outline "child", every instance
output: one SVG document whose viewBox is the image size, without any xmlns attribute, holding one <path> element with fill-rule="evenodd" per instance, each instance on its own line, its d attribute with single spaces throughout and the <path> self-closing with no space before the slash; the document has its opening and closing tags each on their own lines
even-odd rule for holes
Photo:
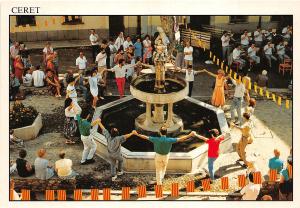
<svg viewBox="0 0 300 208">
<path fill-rule="evenodd" d="M 75 86 L 76 83 L 80 77 L 79 76 L 75 79 L 74 77 L 71 77 L 67 80 L 66 80 L 68 84 L 66 92 L 66 98 L 71 98 L 74 103 L 78 105 L 77 102 L 77 94 Z"/>
<path fill-rule="evenodd" d="M 24 86 L 29 87 L 33 86 L 32 85 L 33 80 L 32 73 L 32 68 L 28 69 L 26 69 L 24 73 L 23 80 L 23 82 Z"/>
<path fill-rule="evenodd" d="M 251 117 L 253 115 L 255 108 L 256 104 L 256 100 L 253 98 L 252 97 L 249 101 L 249 105 L 245 108 L 245 113 L 248 113 Z"/>
<path fill-rule="evenodd" d="M 9 139 L 9 143 L 13 145 L 16 144 L 18 148 L 19 147 L 24 147 L 24 141 L 21 139 L 17 138 L 14 134 L 14 130 L 12 128 L 9 132 L 10 134 Z"/>
</svg>

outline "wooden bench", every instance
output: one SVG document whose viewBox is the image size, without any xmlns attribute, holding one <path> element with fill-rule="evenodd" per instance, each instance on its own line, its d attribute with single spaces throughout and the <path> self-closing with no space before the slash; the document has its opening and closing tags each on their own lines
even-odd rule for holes
<svg viewBox="0 0 300 208">
<path fill-rule="evenodd" d="M 197 31 L 195 30 L 186 29 L 182 29 L 181 32 L 181 36 L 183 40 L 188 40 L 191 42 L 191 46 L 195 47 L 199 47 L 204 48 L 209 50 L 210 49 L 211 35 L 210 33 Z"/>
<path fill-rule="evenodd" d="M 202 25 L 203 32 L 204 31 L 210 33 L 213 37 L 220 38 L 222 37 L 224 30 L 220 28 L 215 27 L 210 25 Z"/>
</svg>

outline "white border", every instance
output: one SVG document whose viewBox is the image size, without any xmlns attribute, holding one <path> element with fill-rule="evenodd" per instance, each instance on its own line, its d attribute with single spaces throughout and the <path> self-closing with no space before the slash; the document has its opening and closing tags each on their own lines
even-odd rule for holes
<svg viewBox="0 0 300 208">
<path fill-rule="evenodd" d="M 86 0 L 66 1 L 62 2 L 56 1 L 31 1 L 27 0 L 19 1 L 8 1 L 4 2 L 1 0 L 1 50 L 0 75 L 1 79 L 0 84 L 0 113 L 1 117 L 0 130 L 0 152 L 2 153 L 0 159 L 1 168 L 0 175 L 0 203 L 1 207 L 10 208 L 42 208 L 51 206 L 52 208 L 59 207 L 71 208 L 82 207 L 132 207 L 150 206 L 163 207 L 205 207 L 209 208 L 221 207 L 226 208 L 241 207 L 270 207 L 274 208 L 291 207 L 299 207 L 300 201 L 298 197 L 300 196 L 297 184 L 299 184 L 299 165 L 295 161 L 294 174 L 294 202 L 253 202 L 197 201 L 193 202 L 189 201 L 176 201 L 162 202 L 152 201 L 142 202 L 138 201 L 128 202 L 37 202 L 8 202 L 8 165 L 9 161 L 8 154 L 8 106 L 8 88 L 9 84 L 8 65 L 8 51 L 9 46 L 8 41 L 9 15 L 12 6 L 41 6 L 40 14 L 47 15 L 80 14 L 85 15 L 89 14 L 98 15 L 120 14 L 147 15 L 172 14 L 185 15 L 219 15 L 242 14 L 264 15 L 273 14 L 294 14 L 294 26 L 293 30 L 294 42 L 294 46 L 298 46 L 300 34 L 299 25 L 300 16 L 299 12 L 300 6 L 300 2 L 295 0 L 263 0 L 240 1 L 238 0 L 224 0 L 220 1 L 214 0 L 205 0 L 201 1 L 191 0 L 160 0 L 137 1 L 131 0 L 110 0 L 96 1 Z M 300 89 L 298 76 L 300 78 L 299 63 L 296 54 L 300 54 L 299 48 L 294 47 L 294 89 Z M 298 162 L 299 153 L 297 153 L 300 146 L 299 142 L 300 134 L 294 130 L 294 160 Z M 295 127 L 300 122 L 296 115 L 299 115 L 299 108 L 295 107 L 293 110 Z M 294 95 L 293 106 L 299 106 L 299 97 L 296 92 Z"/>
</svg>

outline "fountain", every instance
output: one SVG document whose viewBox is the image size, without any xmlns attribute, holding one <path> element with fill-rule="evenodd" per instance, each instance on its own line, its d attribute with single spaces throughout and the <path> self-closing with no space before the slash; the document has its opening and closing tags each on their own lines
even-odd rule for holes
<svg viewBox="0 0 300 208">
<path fill-rule="evenodd" d="M 187 97 L 188 91 L 188 87 L 185 80 L 173 74 L 168 72 L 169 63 L 169 57 L 167 47 L 167 39 L 161 28 L 157 28 L 160 34 L 155 41 L 155 51 L 153 58 L 156 72 L 144 74 L 131 81 L 130 90 L 132 95 L 106 104 L 97 108 L 94 114 L 94 118 L 100 117 L 107 128 L 117 127 L 122 135 L 135 129 L 148 135 L 158 135 L 159 128 L 163 125 L 167 126 L 169 136 L 179 136 L 186 133 L 187 131 L 194 130 L 201 134 L 206 134 L 208 129 L 217 128 L 220 132 L 224 132 L 228 130 L 228 126 L 224 114 L 222 110 L 195 99 Z M 196 171 L 200 167 L 207 166 L 207 145 L 198 139 L 193 138 L 185 142 L 174 144 L 171 151 L 167 169 L 168 173 L 187 173 Z M 134 137 L 127 140 L 122 146 L 122 153 L 124 160 L 124 170 L 127 172 L 155 172 L 153 145 L 151 142 Z M 93 134 L 97 145 L 97 149 L 96 153 L 102 158 L 107 159 L 107 144 L 106 140 L 95 127 Z M 220 144 L 220 152 L 228 152 L 232 147 L 230 135 L 227 135 L 225 140 Z"/>
</svg>

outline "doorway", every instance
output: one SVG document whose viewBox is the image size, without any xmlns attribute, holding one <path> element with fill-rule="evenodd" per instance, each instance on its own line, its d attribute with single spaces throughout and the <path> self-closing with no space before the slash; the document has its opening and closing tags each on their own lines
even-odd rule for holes
<svg viewBox="0 0 300 208">
<path fill-rule="evenodd" d="M 203 24 L 204 25 L 210 25 L 210 15 L 194 15 L 190 16 L 190 25 L 191 29 L 196 30 L 201 30 Z"/>
<path fill-rule="evenodd" d="M 124 16 L 114 15 L 113 16 L 109 16 L 109 36 L 115 38 L 118 36 L 120 32 L 124 32 L 125 27 L 124 26 Z"/>
</svg>

